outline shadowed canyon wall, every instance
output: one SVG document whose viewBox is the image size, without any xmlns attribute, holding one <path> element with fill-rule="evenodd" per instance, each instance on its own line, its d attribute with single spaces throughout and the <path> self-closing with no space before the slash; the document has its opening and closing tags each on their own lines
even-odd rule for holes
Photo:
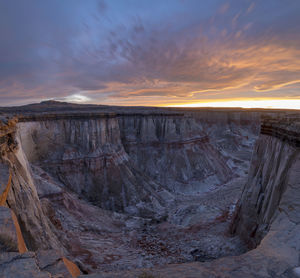
<svg viewBox="0 0 300 278">
<path fill-rule="evenodd" d="M 44 120 L 32 122 L 27 122 L 19 124 L 19 133 L 25 152 L 28 156 L 29 161 L 39 166 L 54 176 L 68 188 L 91 201 L 95 204 L 106 209 L 117 211 L 125 211 L 129 213 L 137 214 L 141 209 L 145 215 L 153 215 L 159 211 L 163 212 L 162 204 L 163 200 L 156 192 L 160 186 L 146 177 L 137 169 L 130 164 L 130 159 L 124 149 L 120 139 L 120 133 L 117 118 L 104 115 L 94 119 L 86 118 L 83 115 L 81 119 L 73 119 L 72 114 L 68 119 Z"/>
<path fill-rule="evenodd" d="M 205 191 L 212 184 L 219 185 L 223 184 L 233 177 L 235 168 L 244 161 L 239 160 L 239 155 L 248 155 L 248 162 L 257 130 L 253 128 L 258 121 L 256 115 L 256 121 L 241 122 L 242 113 L 235 113 L 233 119 L 227 118 L 216 130 L 213 122 L 205 123 L 203 115 L 196 116 L 169 112 L 171 113 L 156 113 L 96 114 L 92 116 L 86 113 L 78 114 L 52 115 L 33 117 L 24 117 L 18 125 L 18 133 L 22 146 L 29 161 L 50 173 L 71 190 L 83 196 L 102 208 L 150 217 L 155 215 L 158 217 L 163 216 L 165 203 L 172 200 L 172 193 L 188 193 Z M 217 123 L 219 114 L 215 113 Z M 222 133 L 218 128 L 225 129 Z M 237 133 L 232 133 L 235 128 Z M 227 144 L 224 140 L 231 141 Z M 222 145 L 227 145 L 226 150 Z M 214 117 L 208 114 L 208 118 Z"/>
<path fill-rule="evenodd" d="M 123 145 L 134 164 L 154 180 L 162 184 L 170 191 L 186 193 L 205 190 L 206 184 L 222 184 L 229 180 L 234 174 L 235 162 L 238 162 L 239 156 L 243 158 L 251 156 L 252 146 L 259 128 L 259 113 L 221 112 L 217 112 L 193 112 L 175 115 L 125 115 L 119 116 L 119 123 Z"/>
<path fill-rule="evenodd" d="M 265 117 L 262 123 L 260 136 L 255 146 L 248 178 L 247 182 L 240 200 L 236 217 L 234 224 L 234 231 L 238 233 L 248 244 L 250 248 L 255 248 L 270 229 L 278 226 L 278 219 L 285 219 L 286 223 L 286 230 L 290 226 L 296 226 L 299 232 L 300 214 L 300 155 L 299 151 L 300 141 L 299 116 L 298 114 L 281 117 Z M 299 240 L 297 236 L 295 239 L 297 248 L 299 248 Z"/>
</svg>

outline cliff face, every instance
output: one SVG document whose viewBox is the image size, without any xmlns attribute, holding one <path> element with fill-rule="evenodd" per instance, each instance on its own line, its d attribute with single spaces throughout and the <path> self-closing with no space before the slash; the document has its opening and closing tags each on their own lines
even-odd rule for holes
<svg viewBox="0 0 300 278">
<path fill-rule="evenodd" d="M 225 157 L 216 149 L 215 145 L 210 143 L 210 139 L 207 133 L 201 124 L 196 121 L 192 116 L 187 116 L 183 115 L 125 115 L 118 118 L 121 134 L 122 142 L 127 153 L 136 167 L 157 182 L 163 185 L 169 190 L 173 192 L 185 192 L 183 193 L 202 191 L 207 183 L 222 184 L 232 177 L 232 170 L 228 165 Z"/>
<path fill-rule="evenodd" d="M 16 213 L 27 247 L 31 250 L 35 250 L 38 248 L 54 248 L 59 249 L 59 244 L 57 239 L 51 228 L 50 224 L 42 211 L 40 203 L 32 177 L 30 167 L 21 145 L 16 134 L 16 119 L 10 119 L 12 120 L 1 121 L 1 143 L 1 160 L 0 164 L 1 174 L 1 185 L 5 185 L 8 179 L 9 173 L 10 173 L 12 177 L 11 188 L 8 194 L 6 204 Z"/>
<path fill-rule="evenodd" d="M 246 170 L 255 134 L 248 122 L 242 123 L 228 118 L 225 125 L 216 127 L 211 122 L 205 123 L 203 115 L 176 113 L 154 113 L 98 114 L 80 113 L 50 114 L 23 117 L 18 125 L 18 135 L 25 153 L 30 163 L 37 165 L 53 176 L 68 188 L 103 208 L 111 210 L 149 217 L 163 215 L 167 203 L 173 199 L 172 194 L 200 192 L 205 191 L 212 186 L 224 184 L 234 176 L 233 170 L 239 168 Z M 225 150 L 226 141 L 232 141 L 229 147 Z M 244 140 L 243 145 L 238 140 Z M 214 120 L 218 123 L 218 117 Z M 220 133 L 219 129 L 225 130 Z M 232 133 L 234 128 L 236 132 Z"/>
<path fill-rule="evenodd" d="M 261 134 L 256 144 L 253 155 L 248 180 L 246 184 L 241 198 L 235 226 L 236 232 L 242 236 L 247 242 L 251 248 L 256 247 L 262 238 L 263 238 L 277 218 L 284 217 L 291 223 L 300 224 L 300 197 L 299 193 L 300 187 L 300 163 L 299 140 L 300 136 L 299 119 L 290 116 L 282 119 L 265 119 L 262 124 Z"/>
<path fill-rule="evenodd" d="M 30 162 L 41 167 L 47 172 L 51 173 L 55 178 L 71 190 L 91 201 L 95 204 L 106 209 L 117 211 L 125 211 L 129 213 L 138 214 L 142 211 L 145 216 L 163 213 L 162 205 L 164 200 L 155 192 L 159 189 L 159 185 L 151 181 L 130 164 L 130 159 L 124 149 L 120 139 L 120 133 L 117 119 L 113 116 L 105 115 L 94 119 L 82 116 L 78 119 L 72 115 L 61 119 L 54 120 L 41 118 L 37 121 L 19 123 L 19 135 L 24 149 Z"/>
</svg>

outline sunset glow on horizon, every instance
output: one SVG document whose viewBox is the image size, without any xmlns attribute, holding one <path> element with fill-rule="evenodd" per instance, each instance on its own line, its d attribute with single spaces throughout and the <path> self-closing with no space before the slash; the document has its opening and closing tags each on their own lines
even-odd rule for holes
<svg viewBox="0 0 300 278">
<path fill-rule="evenodd" d="M 172 105 L 166 105 L 166 107 L 182 107 L 191 108 L 203 107 L 226 108 L 253 108 L 276 109 L 293 109 L 300 110 L 300 99 L 265 99 L 251 100 L 247 99 L 249 100 L 228 100 L 212 102 L 203 102 L 191 103 Z"/>
</svg>

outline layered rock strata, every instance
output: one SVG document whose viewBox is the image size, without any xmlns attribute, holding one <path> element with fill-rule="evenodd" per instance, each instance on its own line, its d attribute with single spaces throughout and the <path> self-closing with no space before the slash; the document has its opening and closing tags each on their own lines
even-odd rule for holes
<svg viewBox="0 0 300 278">
<path fill-rule="evenodd" d="M 252 162 L 247 183 L 245 186 L 239 205 L 234 226 L 234 231 L 244 238 L 252 249 L 256 247 L 275 222 L 277 218 L 284 218 L 289 227 L 300 223 L 300 197 L 299 193 L 300 187 L 300 155 L 299 151 L 300 135 L 300 122 L 299 115 L 291 116 L 276 119 L 268 117 L 262 122 L 261 133 L 260 137 L 255 146 Z"/>
<path fill-rule="evenodd" d="M 24 156 L 16 135 L 16 119 L 7 119 L 0 121 L 1 154 L 0 173 L 0 235 L 0 269 L 1 277 L 5 278 L 18 277 L 30 278 L 35 277 L 58 277 L 67 278 L 76 277 L 81 274 L 79 268 L 72 262 L 62 255 L 62 252 L 58 251 L 59 247 L 58 240 L 53 232 L 54 228 L 41 208 L 41 204 L 36 191 L 26 157 Z M 31 250 L 56 248 L 56 251 L 40 251 L 36 254 L 27 250 L 27 243 Z M 7 185 L 3 187 L 4 181 L 8 176 L 8 181 Z M 52 257 L 52 261 L 48 260 Z M 19 222 L 22 224 L 20 227 Z"/>
<path fill-rule="evenodd" d="M 133 164 L 150 177 L 170 191 L 177 193 L 181 192 L 186 193 L 201 190 L 201 186 L 208 182 L 216 184 L 222 184 L 229 180 L 233 174 L 226 160 L 210 141 L 209 137 L 203 128 L 201 124 L 196 122 L 195 118 L 183 114 L 173 115 L 162 115 L 153 114 L 149 115 L 123 115 L 118 118 L 121 134 L 122 143 Z"/>
<path fill-rule="evenodd" d="M 163 216 L 166 203 L 172 199 L 172 193 L 188 193 L 205 191 L 211 184 L 218 185 L 223 184 L 233 177 L 233 169 L 245 160 L 242 153 L 238 153 L 239 142 L 235 141 L 230 144 L 234 151 L 228 149 L 225 154 L 221 144 L 223 139 L 210 141 L 209 131 L 213 133 L 212 128 L 208 128 L 190 115 L 170 113 L 147 113 L 143 114 L 133 113 L 122 114 L 80 113 L 29 115 L 21 117 L 18 132 L 25 153 L 29 161 L 50 173 L 68 188 L 103 208 L 132 214 L 158 218 Z M 251 149 L 253 133 L 248 130 L 247 123 L 242 134 L 235 135 L 245 139 L 244 151 Z M 215 138 L 222 138 L 221 134 Z M 232 154 L 237 152 L 237 157 Z"/>
<path fill-rule="evenodd" d="M 287 114 L 278 120 L 267 118 L 262 122 L 261 133 L 255 147 L 247 183 L 246 183 L 233 220 L 233 232 L 238 234 L 248 243 L 249 247 L 256 248 L 240 256 L 227 257 L 204 263 L 188 263 L 171 265 L 149 269 L 142 269 L 124 272 L 99 273 L 83 277 L 100 278 L 126 277 L 131 278 L 140 276 L 167 277 L 178 278 L 184 277 L 225 278 L 238 278 L 242 277 L 257 278 L 296 278 L 300 276 L 300 193 L 300 160 L 298 143 L 300 136 L 300 118 L 298 113 L 296 117 L 286 118 Z"/>
<path fill-rule="evenodd" d="M 91 117 L 87 115 L 76 116 L 70 115 L 65 115 L 61 118 L 41 117 L 38 121 L 31 119 L 19 124 L 18 133 L 28 160 L 32 163 L 39 166 L 51 174 L 68 188 L 100 207 L 115 211 L 125 211 L 132 214 L 141 214 L 155 217 L 163 214 L 163 206 L 164 200 L 157 192 L 163 190 L 160 185 L 151 180 L 130 163 L 130 158 L 124 149 L 120 139 L 120 133 L 117 118 L 111 115 L 95 115 Z"/>
<path fill-rule="evenodd" d="M 0 162 L 1 180 L 1 184 L 6 185 L 10 172 L 11 176 L 11 189 L 8 194 L 6 204 L 16 215 L 22 231 L 27 247 L 31 250 L 35 250 L 39 248 L 59 248 L 59 244 L 49 222 L 43 213 L 36 190 L 31 174 L 31 170 L 27 159 L 22 149 L 22 147 L 16 134 L 17 126 L 16 127 L 17 120 L 13 118 L 9 120 L 1 121 L 1 158 Z"/>
</svg>

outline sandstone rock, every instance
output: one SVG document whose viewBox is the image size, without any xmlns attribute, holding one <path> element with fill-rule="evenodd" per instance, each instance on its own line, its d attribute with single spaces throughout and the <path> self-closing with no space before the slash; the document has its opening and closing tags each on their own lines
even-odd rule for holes
<svg viewBox="0 0 300 278">
<path fill-rule="evenodd" d="M 187 193 L 190 191 L 201 190 L 201 186 L 205 186 L 205 182 L 211 175 L 215 177 L 215 184 L 220 184 L 226 182 L 231 177 L 232 172 L 221 153 L 209 142 L 209 138 L 201 125 L 192 117 L 168 115 L 159 115 L 139 116 L 124 115 L 118 119 L 120 127 L 122 142 L 127 153 L 130 157 L 131 161 L 143 172 L 162 185 L 170 191 Z"/>
<path fill-rule="evenodd" d="M 60 246 L 51 226 L 46 217 L 44 216 L 32 177 L 28 163 L 20 147 L 15 153 L 9 153 L 6 158 L 13 164 L 12 173 L 12 189 L 9 194 L 7 200 L 8 204 L 16 214 L 27 246 L 31 250 L 36 250 L 39 248 L 55 248 L 59 250 Z"/>
<path fill-rule="evenodd" d="M 3 252 L 18 252 L 18 241 L 16 229 L 14 222 L 12 218 L 11 210 L 8 208 L 4 207 L 0 207 L 0 250 Z"/>
<path fill-rule="evenodd" d="M 15 213 L 27 247 L 32 250 L 40 248 L 47 248 L 51 247 L 59 249 L 60 246 L 56 237 L 52 230 L 51 226 L 47 219 L 43 214 L 32 177 L 30 167 L 27 159 L 15 134 L 16 128 L 16 120 L 11 120 L 3 129 L 3 122 L 0 126 L 5 132 L 2 138 L 4 138 L 5 146 L 2 148 L 0 160 L 0 169 L 4 179 L 8 177 L 11 172 L 12 177 L 11 188 L 8 194 L 6 202 L 7 204 Z"/>
<path fill-rule="evenodd" d="M 252 247 L 257 246 L 270 227 L 277 217 L 284 215 L 293 223 L 300 223 L 300 201 L 298 193 L 300 189 L 300 174 L 299 170 L 300 164 L 299 150 L 289 143 L 268 135 L 261 135 L 256 144 L 253 156 L 250 170 L 248 180 L 241 198 L 238 212 L 236 216 L 235 229 L 248 243 Z"/>
<path fill-rule="evenodd" d="M 28 252 L 23 254 L 13 253 L 0 253 L 0 270 L 1 278 L 21 278 L 19 277 L 26 278 L 51 278 L 51 275 L 49 273 L 40 271 L 40 270 L 36 264 L 35 258 L 35 254 L 32 252 Z"/>
<path fill-rule="evenodd" d="M 0 195 L 2 195 L 6 188 L 8 180 L 9 180 L 9 165 L 4 163 L 1 163 L 0 166 Z"/>
<path fill-rule="evenodd" d="M 9 192 L 11 188 L 11 184 L 12 176 L 10 173 L 9 176 L 7 184 L 3 191 L 1 192 L 0 197 L 0 206 L 6 206 L 7 198 Z"/>
<path fill-rule="evenodd" d="M 70 261 L 57 251 L 55 250 L 42 250 L 36 253 L 38 267 L 43 271 L 46 271 L 52 274 L 53 276 L 60 275 L 65 278 L 78 277 L 76 276 L 80 275 L 80 271 L 76 265 Z"/>
<path fill-rule="evenodd" d="M 65 120 L 24 123 L 19 125 L 19 132 L 22 144 L 29 160 L 50 173 L 69 189 L 86 198 L 101 207 L 117 211 L 125 211 L 135 214 L 143 213 L 143 215 L 150 217 L 154 217 L 156 213 L 163 214 L 163 205 L 164 200 L 156 192 L 159 186 L 145 177 L 136 169 L 131 167 L 128 156 L 125 152 L 121 143 L 120 138 L 118 124 L 115 118 L 100 117 L 99 119 L 93 119 L 79 120 L 70 118 Z"/>
</svg>

